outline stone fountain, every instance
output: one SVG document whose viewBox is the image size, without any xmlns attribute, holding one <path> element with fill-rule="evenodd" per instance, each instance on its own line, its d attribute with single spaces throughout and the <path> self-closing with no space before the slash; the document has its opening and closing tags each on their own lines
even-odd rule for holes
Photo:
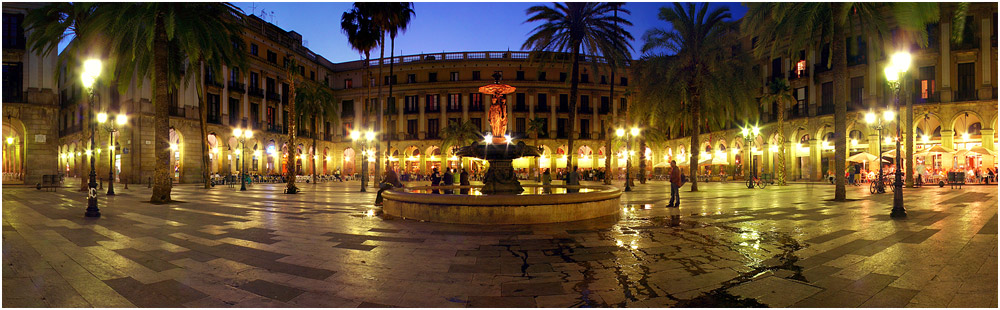
<svg viewBox="0 0 1000 310">
<path fill-rule="evenodd" d="M 493 139 L 482 143 L 477 143 L 461 148 L 455 154 L 459 156 L 480 158 L 489 162 L 489 167 L 484 176 L 484 185 L 481 191 L 484 194 L 520 193 L 525 191 L 516 177 L 511 160 L 522 157 L 536 157 L 540 155 L 536 147 L 528 147 L 522 141 L 511 145 L 511 139 L 506 135 L 507 117 L 507 107 L 505 95 L 515 92 L 515 87 L 501 83 L 502 71 L 497 71 L 492 75 L 495 83 L 480 87 L 478 92 L 491 95 L 491 101 L 489 112 L 489 122 Z"/>
</svg>

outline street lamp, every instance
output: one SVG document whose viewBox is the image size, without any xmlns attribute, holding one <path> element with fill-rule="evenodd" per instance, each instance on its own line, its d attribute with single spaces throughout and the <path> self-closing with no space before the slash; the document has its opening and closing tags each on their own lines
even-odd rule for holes
<svg viewBox="0 0 1000 310">
<path fill-rule="evenodd" d="M 116 115 L 115 121 L 109 121 L 107 114 L 102 112 L 97 115 L 98 123 L 102 124 L 104 128 L 109 134 L 109 187 L 106 195 L 115 195 L 114 187 L 115 169 L 114 164 L 115 150 L 114 135 L 118 130 L 118 126 L 124 126 L 127 122 L 127 116 L 123 114 Z"/>
<path fill-rule="evenodd" d="M 623 191 L 627 192 L 631 191 L 631 176 L 630 172 L 631 168 L 631 158 L 635 151 L 631 151 L 631 139 L 639 135 L 640 131 L 638 127 L 634 127 L 627 131 L 623 128 L 619 128 L 616 130 L 616 134 L 620 139 L 624 138 L 626 141 L 627 156 L 626 169 L 626 174 L 625 187 Z"/>
<path fill-rule="evenodd" d="M 102 65 L 101 60 L 97 59 L 89 59 L 84 62 L 84 71 L 81 77 L 83 86 L 88 90 L 91 109 L 94 105 L 94 84 L 99 76 L 101 71 Z M 86 217 L 99 217 L 101 216 L 97 200 L 97 186 L 95 164 L 95 157 L 90 155 L 90 161 L 91 167 L 89 176 L 88 205 L 85 214 Z M 95 130 L 96 125 L 92 125 L 91 130 L 90 149 L 86 152 L 93 154 Z M 93 116 L 93 110 L 89 111 Z"/>
<path fill-rule="evenodd" d="M 240 150 L 241 154 L 239 158 L 241 162 L 242 166 L 240 166 L 241 172 L 240 178 L 241 182 L 241 186 L 240 191 L 246 191 L 246 158 L 245 154 L 246 146 L 246 140 L 252 138 L 253 134 L 251 129 L 244 130 L 239 128 L 234 128 L 233 135 L 241 145 Z"/>
<path fill-rule="evenodd" d="M 892 110 L 887 110 L 882 113 L 882 117 L 880 119 L 874 112 L 870 112 L 865 115 L 865 122 L 878 131 L 878 158 L 877 162 L 879 166 L 878 180 L 876 184 L 876 193 L 884 193 L 885 191 L 883 178 L 884 178 L 883 168 L 881 162 L 882 152 L 882 133 L 884 125 L 883 121 L 887 123 L 892 121 L 895 114 Z M 897 157 L 899 156 L 899 152 L 897 148 Z"/>
<path fill-rule="evenodd" d="M 367 147 L 375 140 L 375 133 L 370 130 L 363 132 L 353 131 L 350 134 L 351 139 L 356 143 L 360 144 L 362 152 L 362 160 L 358 162 L 362 163 L 361 171 L 361 192 L 366 192 L 368 163 L 367 158 L 375 155 L 368 155 Z"/>
<path fill-rule="evenodd" d="M 901 83 L 900 76 L 905 74 L 909 67 L 911 62 L 911 56 L 908 52 L 902 51 L 893 55 L 891 59 L 891 65 L 885 69 L 886 77 L 890 87 L 895 91 L 894 96 L 895 105 L 897 110 L 899 109 L 899 96 L 902 86 L 906 83 Z M 901 139 L 897 138 L 901 136 L 900 121 L 897 114 L 896 136 L 896 168 L 895 181 L 893 185 L 895 188 L 894 192 L 893 205 L 890 215 L 893 218 L 904 218 L 907 216 L 903 203 L 902 187 L 903 183 L 901 170 L 902 166 L 901 145 Z"/>
<path fill-rule="evenodd" d="M 751 189 L 755 186 L 753 180 L 755 178 L 756 172 L 756 168 L 755 166 L 756 162 L 753 158 L 753 153 L 756 149 L 752 144 L 753 142 L 760 133 L 760 129 L 756 125 L 752 127 L 747 126 L 741 129 L 741 133 L 745 141 L 744 149 L 747 149 L 748 153 L 747 159 L 751 161 L 749 168 L 752 169 L 751 170 L 747 184 L 747 187 Z"/>
</svg>

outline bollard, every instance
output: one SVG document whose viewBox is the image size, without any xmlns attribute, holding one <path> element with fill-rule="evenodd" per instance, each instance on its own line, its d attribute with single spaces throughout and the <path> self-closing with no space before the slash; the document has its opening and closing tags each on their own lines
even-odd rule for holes
<svg viewBox="0 0 1000 310">
<path fill-rule="evenodd" d="M 103 190 L 103 178 L 98 178 L 99 182 L 99 189 Z"/>
<path fill-rule="evenodd" d="M 124 184 L 124 189 L 128 189 L 128 182 L 127 178 L 122 178 L 122 180 Z"/>
<path fill-rule="evenodd" d="M 151 177 L 148 177 L 148 181 L 147 188 L 151 188 Z"/>
</svg>

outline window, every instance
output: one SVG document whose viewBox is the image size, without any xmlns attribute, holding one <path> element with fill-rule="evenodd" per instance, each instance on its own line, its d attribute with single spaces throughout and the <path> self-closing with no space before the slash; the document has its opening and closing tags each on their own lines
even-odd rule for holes
<svg viewBox="0 0 1000 310">
<path fill-rule="evenodd" d="M 427 95 L 426 98 L 427 107 L 426 108 L 426 112 L 436 112 L 440 111 L 439 100 L 440 95 Z"/>
<path fill-rule="evenodd" d="M 439 120 L 437 119 L 427 119 L 427 130 L 426 139 L 437 139 L 440 127 Z"/>
<path fill-rule="evenodd" d="M 525 118 L 516 118 L 515 121 L 515 134 L 522 138 L 526 132 L 526 122 Z"/>
<path fill-rule="evenodd" d="M 955 101 L 975 100 L 977 99 L 975 79 L 975 63 L 959 63 L 958 66 L 957 89 L 955 96 Z"/>
<path fill-rule="evenodd" d="M 416 75 L 414 74 L 408 74 L 407 77 L 407 83 L 416 83 Z"/>
<path fill-rule="evenodd" d="M 476 127 L 474 128 L 479 128 L 476 130 L 481 130 L 482 128 L 482 123 L 481 118 L 470 118 L 470 122 Z"/>
<path fill-rule="evenodd" d="M 601 99 L 601 103 L 599 111 L 599 113 L 604 114 L 606 114 L 610 112 L 611 107 L 610 98 L 607 96 L 602 96 Z"/>
<path fill-rule="evenodd" d="M 345 122 L 343 127 L 342 130 L 342 137 L 347 138 L 349 137 L 349 133 L 353 130 L 352 122 Z"/>
<path fill-rule="evenodd" d="M 546 81 L 546 72 L 542 71 L 539 71 L 538 74 L 538 81 Z"/>
<path fill-rule="evenodd" d="M 273 106 L 267 106 L 266 109 L 266 123 L 269 129 L 273 128 L 276 124 L 276 119 L 275 110 Z"/>
<path fill-rule="evenodd" d="M 460 111 L 462 110 L 460 98 L 460 94 L 449 94 L 448 97 L 447 108 L 449 112 L 455 112 Z"/>
<path fill-rule="evenodd" d="M 538 99 L 537 104 L 536 111 L 543 111 L 547 112 L 551 109 L 548 107 L 547 98 L 547 94 L 541 93 L 539 93 L 537 99 Z"/>
<path fill-rule="evenodd" d="M 833 91 L 832 82 L 828 82 L 821 85 L 821 107 L 820 114 L 831 114 L 834 112 Z"/>
<path fill-rule="evenodd" d="M 823 72 L 827 71 L 831 69 L 830 62 L 830 58 L 831 48 L 829 43 L 824 43 L 821 47 L 820 52 L 820 56 L 818 64 L 817 63 L 815 72 Z"/>
<path fill-rule="evenodd" d="M 926 27 L 928 44 L 926 48 L 930 50 L 935 50 L 939 47 L 940 36 L 939 23 L 932 23 L 925 26 Z"/>
<path fill-rule="evenodd" d="M 450 81 L 459 81 L 459 72 L 450 72 Z"/>
<path fill-rule="evenodd" d="M 250 104 L 250 119 L 252 123 L 253 127 L 258 128 L 260 120 L 259 111 L 260 113 L 259 105 L 258 103 L 252 102 Z"/>
<path fill-rule="evenodd" d="M 239 120 L 240 112 L 239 106 L 240 108 L 240 103 L 239 99 L 235 98 L 229 98 L 228 106 L 229 120 L 229 126 L 236 126 Z M 241 125 L 242 126 L 246 126 L 245 124 Z"/>
<path fill-rule="evenodd" d="M 418 97 L 416 96 L 405 96 L 404 99 L 404 113 L 417 113 L 419 112 L 418 103 Z"/>
<path fill-rule="evenodd" d="M 470 105 L 469 110 L 472 111 L 483 111 L 482 98 L 482 94 L 480 93 L 471 93 L 470 96 Z"/>
<path fill-rule="evenodd" d="M 977 19 L 972 16 L 966 16 L 965 25 L 962 34 L 962 43 L 957 44 L 952 40 L 952 50 L 961 50 L 974 49 L 979 47 L 979 43 L 977 39 L 977 32 L 976 23 Z"/>
<path fill-rule="evenodd" d="M 547 138 L 549 130 L 548 129 L 548 119 L 546 118 L 540 118 L 542 123 L 542 127 L 540 131 L 538 133 L 538 138 Z"/>
<path fill-rule="evenodd" d="M 417 139 L 417 137 L 419 129 L 418 124 L 418 120 L 414 119 L 409 119 L 411 120 L 407 120 L 407 135 L 409 139 Z"/>
<path fill-rule="evenodd" d="M 561 72 L 560 74 L 559 81 L 561 82 L 565 82 L 567 80 L 567 76 L 568 76 L 566 72 Z"/>
<path fill-rule="evenodd" d="M 256 44 L 251 43 L 250 47 L 250 51 L 251 55 L 256 56 L 258 55 L 258 45 Z"/>
<path fill-rule="evenodd" d="M 384 84 L 387 85 L 391 83 L 393 85 L 397 84 L 397 76 L 395 75 L 391 75 L 393 76 L 385 76 L 384 79 Z"/>
<path fill-rule="evenodd" d="M 568 119 L 564 118 L 560 118 L 558 119 L 557 120 L 557 138 L 560 139 L 564 139 L 568 138 L 569 128 L 567 128 L 568 124 Z"/>
<path fill-rule="evenodd" d="M 251 71 L 250 76 L 250 88 L 253 89 L 259 89 L 259 78 L 257 73 Z"/>
<path fill-rule="evenodd" d="M 207 105 L 207 122 L 210 123 L 221 124 L 220 95 L 208 93 L 206 97 Z"/>
<path fill-rule="evenodd" d="M 476 81 L 480 80 L 480 71 L 473 71 L 472 74 L 472 80 Z"/>
<path fill-rule="evenodd" d="M 918 98 L 917 102 L 937 102 L 937 97 L 935 81 L 935 67 L 933 66 L 919 68 L 918 79 L 915 84 L 917 87 L 916 91 L 917 91 Z"/>
<path fill-rule="evenodd" d="M 756 49 L 756 48 L 758 44 L 758 39 L 760 39 L 756 36 L 754 36 L 751 41 L 751 49 Z"/>
<path fill-rule="evenodd" d="M 24 18 L 24 14 L 13 14 L 3 13 L 3 47 L 6 49 L 12 48 L 19 49 L 25 49 L 25 34 L 22 25 Z"/>
<path fill-rule="evenodd" d="M 431 82 L 437 82 L 437 73 L 435 72 L 430 72 L 428 75 L 428 81 Z"/>
<path fill-rule="evenodd" d="M 581 74 L 581 83 L 589 83 L 589 74 Z"/>
<path fill-rule="evenodd" d="M 579 111 L 577 112 L 584 113 L 592 113 L 590 98 L 589 96 L 583 95 L 580 98 L 580 102 L 578 103 Z"/>
<path fill-rule="evenodd" d="M 517 81 L 521 81 L 525 79 L 524 75 L 524 71 L 516 71 L 516 79 Z"/>
<path fill-rule="evenodd" d="M 864 81 L 864 76 L 859 76 L 857 77 L 852 77 L 850 81 L 850 103 L 849 107 L 860 109 L 864 108 L 862 102 L 863 97 Z"/>
<path fill-rule="evenodd" d="M 515 105 L 514 110 L 516 111 L 527 112 L 528 108 L 526 102 L 526 94 L 524 93 L 516 93 L 515 96 Z"/>
<path fill-rule="evenodd" d="M 277 54 L 271 51 L 267 51 L 267 61 L 273 64 L 277 64 Z"/>
<path fill-rule="evenodd" d="M 559 112 L 568 112 L 569 110 L 569 98 L 567 94 L 560 94 L 559 97 L 559 103 L 558 108 Z"/>
<path fill-rule="evenodd" d="M 627 103 L 626 98 L 620 98 L 620 102 L 619 111 L 625 111 L 627 110 Z M 622 112 L 618 112 L 620 113 Z"/>
<path fill-rule="evenodd" d="M 310 71 L 310 80 L 316 81 L 315 80 L 315 73 L 314 71 Z"/>
<path fill-rule="evenodd" d="M 345 100 L 343 101 L 342 102 L 342 114 L 341 112 L 342 117 L 349 117 L 354 116 L 354 104 L 353 100 Z"/>
<path fill-rule="evenodd" d="M 628 86 L 628 79 L 626 77 L 622 77 L 621 79 L 620 77 L 620 86 Z"/>
<path fill-rule="evenodd" d="M 796 88 L 793 93 L 795 97 L 796 101 L 795 105 L 792 109 L 792 116 L 808 116 L 809 112 L 808 110 L 807 97 L 807 87 L 803 87 L 801 88 Z"/>
<path fill-rule="evenodd" d="M 331 129 L 330 131 L 331 126 L 331 122 L 325 122 L 324 127 L 325 140 L 331 140 L 332 136 Z"/>
<path fill-rule="evenodd" d="M 3 62 L 3 89 L 2 101 L 7 102 L 18 102 L 22 100 L 23 94 L 23 74 L 22 63 L 18 62 Z M 6 14 L 5 15 L 5 23 L 6 21 Z"/>
<path fill-rule="evenodd" d="M 286 83 L 282 83 L 281 86 L 281 91 L 282 89 L 281 96 L 281 101 L 282 103 L 287 104 L 290 91 L 289 90 L 289 85 Z"/>
<path fill-rule="evenodd" d="M 580 128 L 580 138 L 583 139 L 589 139 L 591 130 L 590 129 L 590 120 L 588 119 L 581 119 L 579 120 Z"/>
<path fill-rule="evenodd" d="M 848 38 L 846 43 L 847 61 L 847 65 L 850 66 L 867 63 L 867 52 L 866 50 L 867 46 L 866 42 L 861 35 L 852 38 Z"/>
<path fill-rule="evenodd" d="M 265 87 L 266 85 L 266 90 L 268 93 L 272 93 L 276 92 L 276 89 L 275 80 L 271 78 L 266 78 Z"/>
<path fill-rule="evenodd" d="M 603 75 L 601 75 L 600 78 L 600 84 L 604 85 L 607 84 L 607 76 Z"/>
<path fill-rule="evenodd" d="M 353 80 L 351 79 L 344 79 L 344 89 L 349 89 L 353 88 Z"/>
<path fill-rule="evenodd" d="M 782 59 L 780 58 L 773 58 L 771 64 L 771 79 L 778 79 L 783 78 L 782 69 Z"/>
</svg>

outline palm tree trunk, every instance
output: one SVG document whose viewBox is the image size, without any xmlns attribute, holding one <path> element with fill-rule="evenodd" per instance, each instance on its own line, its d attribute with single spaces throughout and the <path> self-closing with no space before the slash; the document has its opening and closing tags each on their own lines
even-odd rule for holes
<svg viewBox="0 0 1000 310">
<path fill-rule="evenodd" d="M 911 97 L 904 92 L 904 94 L 901 99 L 906 101 L 906 147 L 905 155 L 906 161 L 905 167 L 906 169 L 905 173 L 906 179 L 906 187 L 910 188 L 914 188 L 914 159 L 913 150 L 915 146 L 914 143 L 913 108 Z M 901 79 L 902 86 L 910 79 Z"/>
<path fill-rule="evenodd" d="M 170 174 L 169 149 L 169 115 L 168 110 L 169 104 L 167 96 L 167 36 L 162 15 L 157 15 L 154 30 L 154 53 L 153 57 L 154 73 L 154 137 L 154 151 L 156 159 L 154 166 L 154 182 L 150 202 L 155 203 L 163 203 L 171 201 L 172 178 Z"/>
<path fill-rule="evenodd" d="M 612 185 L 612 175 L 611 168 L 612 158 L 611 154 L 613 154 L 611 151 L 612 146 L 611 142 L 613 132 L 610 125 L 606 130 L 604 142 L 605 142 L 605 154 L 604 185 Z"/>
<path fill-rule="evenodd" d="M 640 138 L 639 143 L 639 170 L 636 174 L 640 184 L 646 184 L 646 178 L 645 174 L 646 170 L 646 162 L 645 151 L 647 147 L 645 138 Z"/>
<path fill-rule="evenodd" d="M 691 187 L 692 192 L 698 191 L 698 186 L 697 175 L 699 160 L 700 148 L 699 141 L 701 116 L 700 105 L 700 100 L 697 87 L 691 85 L 690 90 L 692 100 L 691 105 L 691 109 L 693 121 L 692 122 L 691 144 L 690 148 L 691 158 L 689 162 L 689 168 Z"/>
<path fill-rule="evenodd" d="M 571 122 L 567 144 L 568 145 L 567 156 L 567 171 L 572 172 L 572 165 L 575 153 L 574 144 L 574 131 L 577 127 L 577 101 L 579 78 L 578 80 L 579 64 L 580 44 L 578 41 L 575 45 L 573 54 L 571 76 L 571 86 L 569 102 L 570 106 L 569 116 L 571 120 Z"/>
<path fill-rule="evenodd" d="M 845 175 L 846 169 L 847 141 L 846 139 L 847 115 L 846 90 L 847 75 L 846 58 L 844 25 L 838 21 L 834 21 L 833 38 L 831 43 L 832 53 L 832 63 L 834 75 L 833 82 L 834 91 L 833 92 L 835 105 L 834 112 L 835 173 L 836 177 L 835 186 L 835 201 L 846 201 Z M 845 4 L 835 2 L 830 4 L 831 8 L 832 14 L 839 14 Z"/>
<path fill-rule="evenodd" d="M 378 75 L 375 80 L 379 83 L 377 93 L 377 101 L 376 114 L 377 114 L 375 130 L 376 133 L 382 133 L 384 114 L 382 98 L 382 91 L 382 72 L 384 61 L 384 34 L 380 39 L 379 46 L 380 44 L 380 53 Z M 381 141 L 376 140 L 375 143 L 376 158 L 374 176 L 375 174 L 375 185 L 381 180 L 381 166 L 382 162 Z"/>
<path fill-rule="evenodd" d="M 780 100 L 778 106 L 778 128 L 777 141 L 779 149 L 777 164 L 777 185 L 782 186 L 786 184 L 786 174 L 785 159 L 786 153 L 784 131 L 784 101 Z"/>
<path fill-rule="evenodd" d="M 371 88 L 370 54 L 366 50 L 365 54 L 366 58 L 365 57 L 366 78 L 367 76 L 366 85 L 366 96 L 363 103 L 362 112 L 363 113 L 362 117 L 364 126 L 361 128 L 369 127 L 369 117 L 368 105 L 371 98 L 370 94 Z M 362 166 L 361 186 L 363 188 L 367 187 L 367 183 L 368 169 L 369 165 L 367 159 L 362 153 L 360 163 Z M 370 146 L 366 144 L 362 148 L 362 152 L 366 151 L 365 148 Z M 361 138 L 365 138 L 363 134 Z"/>
<path fill-rule="evenodd" d="M 299 191 L 295 184 L 295 180 L 297 173 L 297 158 L 296 133 L 297 135 L 296 123 L 297 115 L 295 111 L 295 107 L 296 87 L 294 77 L 295 72 L 287 72 L 289 84 L 289 102 L 288 107 L 290 116 L 288 120 L 289 150 L 289 157 L 287 163 L 287 177 L 286 194 L 295 194 Z"/>
<path fill-rule="evenodd" d="M 199 119 L 201 135 L 202 167 L 202 172 L 204 184 L 204 188 L 207 189 L 211 188 L 210 175 L 209 151 L 207 145 L 207 105 L 205 101 L 203 87 L 204 83 L 198 81 L 201 79 L 196 79 L 198 91 L 199 113 Z M 204 64 L 202 61 L 200 67 L 204 68 Z"/>
<path fill-rule="evenodd" d="M 314 116 L 312 142 L 312 146 L 314 157 L 312 161 L 311 160 L 312 166 L 312 181 L 314 185 L 317 183 L 316 172 L 316 162 L 318 158 L 317 137 L 318 132 L 316 129 L 315 117 Z"/>
<path fill-rule="evenodd" d="M 394 64 L 394 37 L 390 37 L 391 44 L 390 49 L 390 64 L 388 94 L 388 98 L 392 99 L 395 106 L 395 101 L 392 95 L 393 90 Z M 386 167 L 390 166 L 389 156 L 391 156 L 391 142 L 392 138 L 396 133 L 396 128 L 389 128 L 386 135 L 384 135 L 387 145 L 386 152 L 390 153 L 386 157 Z M 394 113 L 388 116 L 390 124 Z"/>
</svg>

